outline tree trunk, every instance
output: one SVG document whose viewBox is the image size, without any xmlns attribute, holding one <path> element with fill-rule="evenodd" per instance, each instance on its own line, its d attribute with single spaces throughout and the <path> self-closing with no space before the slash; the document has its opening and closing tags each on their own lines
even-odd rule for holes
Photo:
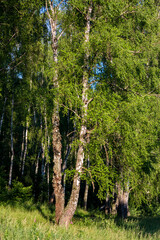
<svg viewBox="0 0 160 240">
<path fill-rule="evenodd" d="M 87 208 L 88 196 L 89 186 L 87 182 L 86 180 L 85 190 L 84 195 L 84 209 L 87 210 Z M 89 157 L 88 155 L 87 163 L 87 167 L 88 169 L 90 164 L 89 160 Z"/>
<path fill-rule="evenodd" d="M 58 99 L 56 99 L 57 101 L 54 106 L 52 118 L 53 131 L 52 135 L 53 145 L 53 151 L 54 155 L 53 160 L 54 164 L 53 171 L 53 186 L 55 198 L 55 218 L 57 225 L 59 222 L 59 220 L 64 210 L 64 193 L 62 183 L 62 175 L 61 171 L 62 159 L 61 154 L 62 146 L 61 142 L 60 125 L 59 108 Z M 58 40 L 56 35 L 57 31 L 57 13 L 59 9 L 58 10 L 56 6 L 53 6 L 51 0 L 46 1 L 46 8 L 48 16 L 50 22 L 52 38 L 52 42 L 53 60 L 55 64 L 55 70 L 54 74 L 53 83 L 54 89 L 59 90 L 58 75 L 57 69 L 58 57 Z M 48 2 L 50 7 L 50 11 L 49 12 L 48 6 Z M 50 13 L 51 10 L 51 15 Z"/>
<path fill-rule="evenodd" d="M 24 174 L 24 170 L 26 158 L 27 153 L 28 141 L 28 134 L 29 120 L 26 120 L 26 126 L 25 137 L 25 141 L 24 152 L 22 166 L 22 177 Z"/>
<path fill-rule="evenodd" d="M 46 162 L 46 166 L 47 172 L 46 170 L 47 178 L 47 189 L 48 187 L 47 191 L 48 197 L 48 203 L 50 198 L 49 185 L 49 175 L 50 177 L 49 172 L 49 159 L 50 143 L 50 138 L 48 134 L 48 129 L 47 118 L 46 111 L 46 107 L 44 108 L 44 112 L 45 128 L 45 143 L 46 147 L 45 150 Z"/>
<path fill-rule="evenodd" d="M 129 191 L 126 191 L 122 189 L 120 185 L 118 185 L 118 207 L 117 211 L 118 209 L 117 213 L 118 211 L 118 216 L 124 219 L 127 218 L 128 214 L 128 205 L 129 195 Z"/>
<path fill-rule="evenodd" d="M 13 167 L 14 155 L 13 140 L 13 117 L 14 103 L 14 95 L 12 95 L 12 101 L 11 116 L 11 161 L 10 165 L 9 178 L 9 185 L 11 188 L 12 180 Z"/>
<path fill-rule="evenodd" d="M 68 140 L 66 153 L 64 161 L 62 168 L 63 178 L 63 183 L 64 197 L 65 199 L 66 184 L 66 174 L 65 169 L 66 171 L 67 167 L 68 158 L 70 154 L 72 146 L 72 143 L 74 139 L 75 131 L 75 126 L 74 129 L 73 135 L 71 139 L 71 142 L 68 141 L 70 140 Z M 68 125 L 68 129 L 67 133 L 69 130 L 69 120 L 70 122 L 69 114 L 69 110 L 68 112 L 67 121 Z"/>
<path fill-rule="evenodd" d="M 48 190 L 47 188 L 48 194 L 48 204 L 50 200 L 50 194 L 49 181 L 50 176 L 49 167 L 49 161 L 47 164 L 47 184 Z"/>
<path fill-rule="evenodd" d="M 80 185 L 80 176 L 82 172 L 83 163 L 84 159 L 84 147 L 86 143 L 87 128 L 86 123 L 87 112 L 88 104 L 88 97 L 87 93 L 88 87 L 88 70 L 89 52 L 88 45 L 89 41 L 90 27 L 90 21 L 92 10 L 92 6 L 89 6 L 86 18 L 87 19 L 85 33 L 85 43 L 86 45 L 85 49 L 84 64 L 84 68 L 82 86 L 83 87 L 82 92 L 82 99 L 83 105 L 81 117 L 82 121 L 82 123 L 80 131 L 80 136 L 79 138 L 80 142 L 77 155 L 76 168 L 76 172 L 74 176 L 71 194 L 70 199 L 59 222 L 60 225 L 68 227 L 74 214 L 77 207 L 79 197 Z"/>
<path fill-rule="evenodd" d="M 4 117 L 5 109 L 5 107 L 7 99 L 5 96 L 5 101 L 4 102 L 2 114 L 0 124 L 0 134 L 1 136 L 1 131 Z"/>
<path fill-rule="evenodd" d="M 87 210 L 87 208 L 88 196 L 89 186 L 86 180 L 86 183 L 84 195 L 84 210 L 88 211 Z"/>
<path fill-rule="evenodd" d="M 108 215 L 111 213 L 110 199 L 109 195 L 107 193 L 105 203 L 105 214 Z"/>
<path fill-rule="evenodd" d="M 21 148 L 21 152 L 20 159 L 19 170 L 21 174 L 22 164 L 24 152 L 25 136 L 25 129 L 23 126 L 23 134 Z"/>
<path fill-rule="evenodd" d="M 55 212 L 56 222 L 58 225 L 59 221 L 64 209 L 64 193 L 62 184 L 62 180 L 61 165 L 62 164 L 61 151 L 62 146 L 61 143 L 61 137 L 59 129 L 59 117 L 56 112 L 55 114 L 53 114 L 52 122 L 53 124 L 53 143 L 54 161 L 54 165 L 53 172 L 54 170 L 53 177 L 53 184 L 55 199 Z"/>
<path fill-rule="evenodd" d="M 38 185 L 37 180 L 38 174 L 39 164 L 39 160 L 41 153 L 41 147 L 40 150 L 39 150 L 35 165 L 35 181 L 34 192 L 35 200 L 37 200 L 38 199 L 37 186 Z"/>
</svg>

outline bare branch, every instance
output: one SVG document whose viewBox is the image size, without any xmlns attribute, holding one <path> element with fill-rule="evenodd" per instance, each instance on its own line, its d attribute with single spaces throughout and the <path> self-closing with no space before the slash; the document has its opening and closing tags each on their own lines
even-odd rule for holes
<svg viewBox="0 0 160 240">
<path fill-rule="evenodd" d="M 122 13 L 121 13 L 120 17 L 121 17 L 127 14 L 131 14 L 137 12 L 134 10 L 132 11 L 125 11 Z"/>
<path fill-rule="evenodd" d="M 66 27 L 60 34 L 57 38 L 57 40 L 59 40 L 63 34 L 66 29 Z"/>
<path fill-rule="evenodd" d="M 63 30 L 62 31 L 58 37 L 57 36 L 57 40 L 59 40 L 63 34 L 66 29 L 70 27 L 73 23 L 72 23 Z"/>
<path fill-rule="evenodd" d="M 55 11 L 52 4 L 51 0 L 49 0 L 49 4 L 51 9 L 52 14 L 54 17 Z"/>
<path fill-rule="evenodd" d="M 46 5 L 46 8 L 47 14 L 50 20 L 51 17 L 48 9 L 48 1 L 47 0 L 45 1 Z"/>
<path fill-rule="evenodd" d="M 12 39 L 16 36 L 17 32 L 12 35 L 12 36 L 4 46 L 5 48 L 7 46 Z"/>
<path fill-rule="evenodd" d="M 18 60 L 16 58 L 15 60 L 14 60 L 5 68 L 0 69 L 0 72 L 7 69 L 9 67 L 15 62 Z M 21 55 L 18 59 L 19 60 L 20 59 L 27 53 L 25 53 Z M 10 68 L 13 69 L 15 67 Z M 15 68 L 17 66 L 16 64 Z"/>
<path fill-rule="evenodd" d="M 88 106 L 90 102 L 92 102 L 94 98 L 92 98 L 88 100 L 87 105 Z"/>
<path fill-rule="evenodd" d="M 76 113 L 78 112 L 76 112 L 70 108 L 63 104 L 59 104 L 61 105 L 74 113 L 75 113 L 76 116 L 80 119 L 82 118 Z"/>
<path fill-rule="evenodd" d="M 134 54 L 142 53 L 140 50 L 138 51 L 128 51 Z"/>
<path fill-rule="evenodd" d="M 16 65 L 11 68 L 12 71 L 14 69 L 23 62 L 23 60 L 21 61 Z"/>
<path fill-rule="evenodd" d="M 67 134 L 67 136 L 68 138 L 71 134 L 76 132 L 76 130 L 73 131 Z"/>
<path fill-rule="evenodd" d="M 57 5 L 57 9 L 58 9 L 60 5 L 65 1 L 63 0 L 61 0 L 59 4 Z"/>
<path fill-rule="evenodd" d="M 142 95 L 140 93 L 132 91 L 131 89 L 128 89 L 128 86 L 124 88 L 121 87 L 116 84 L 112 83 L 109 83 L 109 85 L 113 86 L 119 89 L 120 90 L 133 93 L 134 95 L 138 95 L 142 97 Z"/>
</svg>

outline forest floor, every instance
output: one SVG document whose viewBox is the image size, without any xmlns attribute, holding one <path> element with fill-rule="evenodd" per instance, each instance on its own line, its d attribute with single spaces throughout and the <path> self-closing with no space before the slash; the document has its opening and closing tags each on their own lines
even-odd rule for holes
<svg viewBox="0 0 160 240">
<path fill-rule="evenodd" d="M 140 217 L 130 217 L 124 221 L 116 220 L 115 218 L 107 219 L 104 214 L 96 211 L 88 212 L 78 209 L 68 229 L 61 228 L 56 226 L 53 221 L 54 217 L 54 209 L 45 205 L 35 205 L 28 202 L 22 205 L 18 204 L 10 205 L 12 204 L 0 204 L 0 240 L 43 240 L 78 240 L 76 239 L 86 240 L 134 240 L 138 239 L 143 240 L 160 240 L 160 217 L 148 217 L 144 218 Z"/>
</svg>

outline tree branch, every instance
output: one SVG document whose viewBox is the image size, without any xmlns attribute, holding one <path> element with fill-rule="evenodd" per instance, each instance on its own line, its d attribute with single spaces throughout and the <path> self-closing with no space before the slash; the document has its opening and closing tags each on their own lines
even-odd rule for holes
<svg viewBox="0 0 160 240">
<path fill-rule="evenodd" d="M 61 105 L 74 113 L 75 113 L 76 116 L 80 119 L 82 118 L 76 113 L 78 112 L 76 112 L 70 108 L 63 104 L 59 104 Z"/>
<path fill-rule="evenodd" d="M 57 5 L 57 9 L 58 9 L 60 5 L 65 1 L 63 0 L 61 0 L 59 4 Z"/>
</svg>

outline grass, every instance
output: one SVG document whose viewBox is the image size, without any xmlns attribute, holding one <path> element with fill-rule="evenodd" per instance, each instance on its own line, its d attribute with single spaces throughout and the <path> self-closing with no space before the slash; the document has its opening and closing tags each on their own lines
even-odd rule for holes
<svg viewBox="0 0 160 240">
<path fill-rule="evenodd" d="M 78 209 L 73 220 L 73 222 L 67 230 L 66 229 L 55 226 L 53 222 L 54 216 L 54 211 L 46 205 L 35 205 L 28 202 L 28 203 L 21 205 L 8 205 L 0 204 L 0 240 L 40 240 L 44 239 L 45 240 L 75 240 L 79 239 L 88 240 L 129 240 L 127 239 L 134 240 L 138 239 L 143 240 L 160 240 L 160 217 L 141 218 L 137 218 L 131 217 L 125 221 L 116 220 L 115 218 L 110 219 L 105 218 L 103 213 L 94 212 L 90 213 L 80 209 Z"/>
</svg>

